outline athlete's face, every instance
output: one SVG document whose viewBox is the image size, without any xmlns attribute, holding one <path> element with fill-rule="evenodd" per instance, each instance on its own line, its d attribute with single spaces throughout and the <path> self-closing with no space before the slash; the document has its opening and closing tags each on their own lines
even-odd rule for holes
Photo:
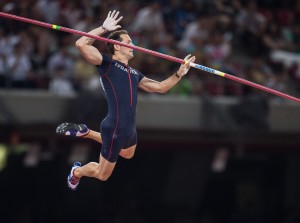
<svg viewBox="0 0 300 223">
<path fill-rule="evenodd" d="M 133 53 L 133 49 L 126 47 L 120 46 L 120 52 L 124 55 L 128 57 L 128 60 L 133 58 L 134 57 Z M 122 39 L 121 43 L 122 42 L 130 45 L 133 45 L 131 38 L 130 39 L 129 35 L 125 34 L 121 34 L 120 36 Z"/>
</svg>

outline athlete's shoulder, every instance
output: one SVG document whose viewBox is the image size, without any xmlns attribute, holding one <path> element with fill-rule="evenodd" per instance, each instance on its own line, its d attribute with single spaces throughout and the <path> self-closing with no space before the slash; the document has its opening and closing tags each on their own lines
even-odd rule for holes
<svg viewBox="0 0 300 223">
<path fill-rule="evenodd" d="M 101 64 L 97 65 L 96 66 L 97 69 L 100 74 L 100 75 L 106 73 L 107 73 L 108 70 L 112 63 L 112 57 L 108 55 L 104 54 L 102 56 L 102 60 Z"/>
<path fill-rule="evenodd" d="M 101 56 L 103 57 L 102 61 L 102 65 L 104 63 L 111 62 L 112 61 L 112 57 L 110 55 L 104 54 Z"/>
</svg>

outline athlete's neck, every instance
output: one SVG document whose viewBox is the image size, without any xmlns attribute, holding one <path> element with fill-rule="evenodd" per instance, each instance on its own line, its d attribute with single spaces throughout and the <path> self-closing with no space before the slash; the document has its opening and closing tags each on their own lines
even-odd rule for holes
<svg viewBox="0 0 300 223">
<path fill-rule="evenodd" d="M 115 55 L 112 56 L 113 59 L 125 64 L 127 67 L 128 63 L 128 59 L 123 57 L 119 57 Z"/>
</svg>

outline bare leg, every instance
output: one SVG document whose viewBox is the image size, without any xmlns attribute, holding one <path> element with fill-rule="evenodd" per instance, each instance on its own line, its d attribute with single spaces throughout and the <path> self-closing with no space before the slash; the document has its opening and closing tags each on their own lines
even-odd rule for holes
<svg viewBox="0 0 300 223">
<path fill-rule="evenodd" d="M 132 147 L 126 149 L 122 149 L 120 152 L 120 156 L 124 158 L 129 159 L 133 157 L 135 152 L 136 146 L 137 145 L 135 145 L 131 146 Z M 84 138 L 86 138 L 94 140 L 102 144 L 102 140 L 101 135 L 100 133 L 92 130 L 90 130 L 88 134 L 83 137 Z"/>
<path fill-rule="evenodd" d="M 116 162 L 112 163 L 108 161 L 101 155 L 100 154 L 99 163 L 99 164 L 95 162 L 91 162 L 81 167 L 76 168 L 74 171 L 74 176 L 78 178 L 85 177 L 93 177 L 98 179 L 102 181 L 106 181 L 111 175 L 116 164 Z"/>
<path fill-rule="evenodd" d="M 100 143 L 101 145 L 102 143 L 102 138 L 100 133 L 92 130 L 90 130 L 88 134 L 83 137 L 84 138 L 88 138 L 96 141 Z"/>
<path fill-rule="evenodd" d="M 119 154 L 120 156 L 127 159 L 131 159 L 134 155 L 136 147 L 136 144 L 126 149 L 122 149 Z"/>
<path fill-rule="evenodd" d="M 85 177 L 93 177 L 98 179 L 102 181 L 106 181 L 111 175 L 115 167 L 116 163 L 117 162 L 112 163 L 108 161 L 100 154 L 99 163 L 93 162 L 91 162 L 81 167 L 76 168 L 74 171 L 74 176 L 78 178 Z M 119 154 L 124 158 L 129 159 L 133 157 L 136 148 L 136 144 L 126 149 L 122 149 Z"/>
</svg>

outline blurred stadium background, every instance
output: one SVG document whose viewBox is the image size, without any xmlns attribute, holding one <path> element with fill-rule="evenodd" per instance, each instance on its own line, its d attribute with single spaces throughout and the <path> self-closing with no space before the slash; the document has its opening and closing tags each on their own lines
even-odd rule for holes
<svg viewBox="0 0 300 223">
<path fill-rule="evenodd" d="M 83 179 L 77 192 L 67 189 L 66 180 L 71 164 L 76 160 L 83 162 L 97 161 L 101 146 L 95 142 L 55 135 L 55 127 L 62 122 L 86 123 L 89 127 L 98 130 L 100 122 L 106 113 L 106 103 L 95 69 L 81 58 L 74 46 L 77 36 L 6 19 L 0 17 L 0 222 L 14 223 L 121 222 L 142 223 L 147 222 L 200 223 L 289 223 L 300 222 L 300 182 L 299 178 L 300 162 L 300 105 L 296 103 L 193 69 L 172 91 L 165 95 L 151 94 L 140 92 L 137 117 L 138 145 L 136 156 L 130 161 L 120 158 L 115 171 L 109 181 L 104 183 L 91 179 Z M 147 1 L 127 0 L 99 1 L 28 0 L 18 1 L 0 0 L 1 11 L 86 32 L 102 24 L 109 10 L 118 9 L 124 17 L 121 27 L 128 30 L 136 45 L 181 58 L 190 53 L 197 56 L 197 63 L 220 70 L 295 96 L 300 97 L 300 0 L 167 0 Z M 162 59 L 137 52 L 131 65 L 155 80 L 161 80 L 175 72 L 179 65 Z M 105 43 L 96 42 L 96 46 L 105 53 Z"/>
</svg>

